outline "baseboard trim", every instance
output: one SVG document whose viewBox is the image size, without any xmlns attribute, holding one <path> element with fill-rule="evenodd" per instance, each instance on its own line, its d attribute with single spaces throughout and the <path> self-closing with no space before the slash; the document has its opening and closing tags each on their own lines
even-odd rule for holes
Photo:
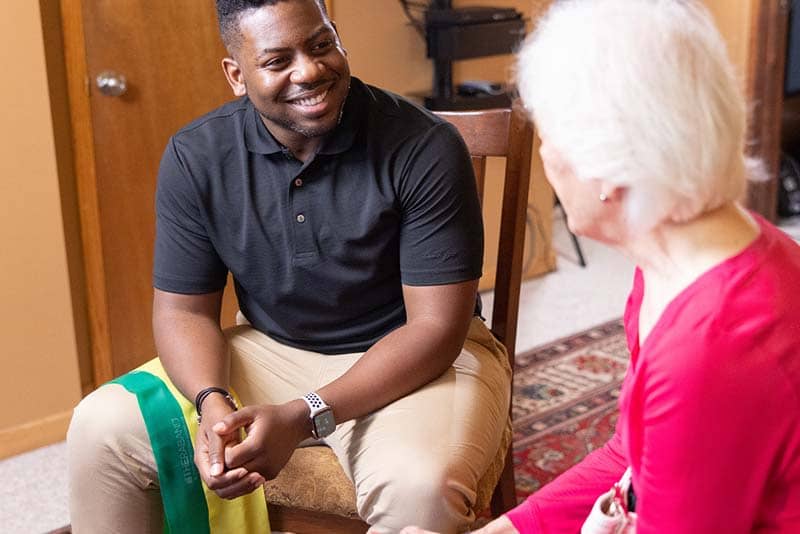
<svg viewBox="0 0 800 534">
<path fill-rule="evenodd" d="M 20 425 L 0 430 L 0 459 L 2 459 L 65 440 L 67 430 L 72 414 L 72 409 L 64 412 L 56 414 Z"/>
</svg>

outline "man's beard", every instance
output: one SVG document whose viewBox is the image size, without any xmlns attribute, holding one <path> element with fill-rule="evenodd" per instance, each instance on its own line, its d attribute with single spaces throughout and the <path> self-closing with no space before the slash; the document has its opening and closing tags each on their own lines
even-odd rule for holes
<svg viewBox="0 0 800 534">
<path fill-rule="evenodd" d="M 276 117 L 258 111 L 263 121 L 271 122 L 301 135 L 307 138 L 314 138 L 326 135 L 335 129 L 341 122 L 343 115 L 344 109 L 350 90 L 350 84 L 348 81 L 347 93 L 340 106 L 336 120 L 331 126 L 320 127 L 316 128 L 307 128 L 285 117 Z"/>
</svg>

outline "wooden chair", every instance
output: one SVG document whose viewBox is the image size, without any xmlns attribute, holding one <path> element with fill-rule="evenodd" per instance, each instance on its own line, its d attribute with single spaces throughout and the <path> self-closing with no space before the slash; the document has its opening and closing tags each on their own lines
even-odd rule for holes
<svg viewBox="0 0 800 534">
<path fill-rule="evenodd" d="M 508 109 L 437 113 L 456 127 L 465 141 L 471 155 L 481 198 L 484 192 L 486 157 L 502 157 L 507 160 L 503 192 L 491 331 L 507 348 L 512 370 L 514 362 L 520 288 L 522 275 L 533 129 L 522 113 Z M 265 487 L 271 526 L 274 530 L 294 532 L 300 534 L 323 532 L 328 533 L 364 533 L 369 527 L 359 518 L 356 509 L 354 486 L 346 476 L 332 451 L 326 447 L 308 447 L 296 450 L 288 463 L 277 478 L 267 483 Z M 511 442 L 510 415 L 509 422 L 495 461 L 479 483 L 476 511 L 482 511 L 491 506 L 492 516 L 499 515 L 516 505 Z"/>
</svg>

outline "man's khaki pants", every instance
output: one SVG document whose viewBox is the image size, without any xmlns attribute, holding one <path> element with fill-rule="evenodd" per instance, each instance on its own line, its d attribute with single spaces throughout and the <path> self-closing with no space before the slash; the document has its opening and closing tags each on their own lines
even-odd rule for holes
<svg viewBox="0 0 800 534">
<path fill-rule="evenodd" d="M 446 373 L 427 385 L 368 416 L 340 424 L 325 441 L 333 449 L 348 476 L 356 483 L 358 512 L 372 527 L 370 532 L 394 532 L 407 525 L 415 524 L 441 532 L 452 532 L 475 520 L 472 509 L 478 483 L 497 451 L 507 417 L 510 394 L 510 373 L 505 352 L 478 318 L 474 318 L 461 355 Z M 120 385 L 109 384 L 90 394 L 76 407 L 67 437 L 70 486 L 70 513 L 74 533 L 160 533 L 163 523 L 156 465 L 137 400 Z M 280 344 L 249 326 L 238 326 L 226 331 L 231 351 L 231 384 L 244 404 L 283 403 L 316 390 L 343 374 L 362 354 L 328 355 L 313 353 Z"/>
</svg>

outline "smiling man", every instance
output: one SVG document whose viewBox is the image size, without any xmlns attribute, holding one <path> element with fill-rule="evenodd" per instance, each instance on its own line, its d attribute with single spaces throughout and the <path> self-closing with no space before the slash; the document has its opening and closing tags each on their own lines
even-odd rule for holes
<svg viewBox="0 0 800 534">
<path fill-rule="evenodd" d="M 154 277 L 154 331 L 160 363 L 184 401 L 193 399 L 198 416 L 194 461 L 199 476 L 217 496 L 230 499 L 249 494 L 281 470 L 297 446 L 312 438 L 330 445 L 356 486 L 358 511 L 375 532 L 393 532 L 410 523 L 451 533 L 474 520 L 475 490 L 498 448 L 508 411 L 510 374 L 505 353 L 483 324 L 476 292 L 482 259 L 482 222 L 474 177 L 467 149 L 452 126 L 402 98 L 351 77 L 347 57 L 322 0 L 216 0 L 221 32 L 229 54 L 221 63 L 236 99 L 179 130 L 167 144 L 159 172 Z M 164 506 L 173 501 L 162 483 L 148 416 L 124 378 L 89 395 L 76 409 L 68 436 L 73 532 L 154 532 L 161 529 Z M 228 273 L 233 274 L 242 324 L 224 332 L 219 326 L 222 293 Z M 243 406 L 238 410 L 230 392 L 237 392 Z"/>
<path fill-rule="evenodd" d="M 351 81 L 346 54 L 340 43 L 334 27 L 325 14 L 324 1 L 319 2 L 278 2 L 270 9 L 252 9 L 243 17 L 240 8 L 249 2 L 217 2 L 223 38 L 232 56 L 223 60 L 223 69 L 236 97 L 247 96 L 271 134 L 280 144 L 289 149 L 298 160 L 304 161 L 317 149 L 323 136 L 331 131 L 338 124 Z M 290 26 L 286 26 L 285 20 L 298 21 Z"/>
</svg>

